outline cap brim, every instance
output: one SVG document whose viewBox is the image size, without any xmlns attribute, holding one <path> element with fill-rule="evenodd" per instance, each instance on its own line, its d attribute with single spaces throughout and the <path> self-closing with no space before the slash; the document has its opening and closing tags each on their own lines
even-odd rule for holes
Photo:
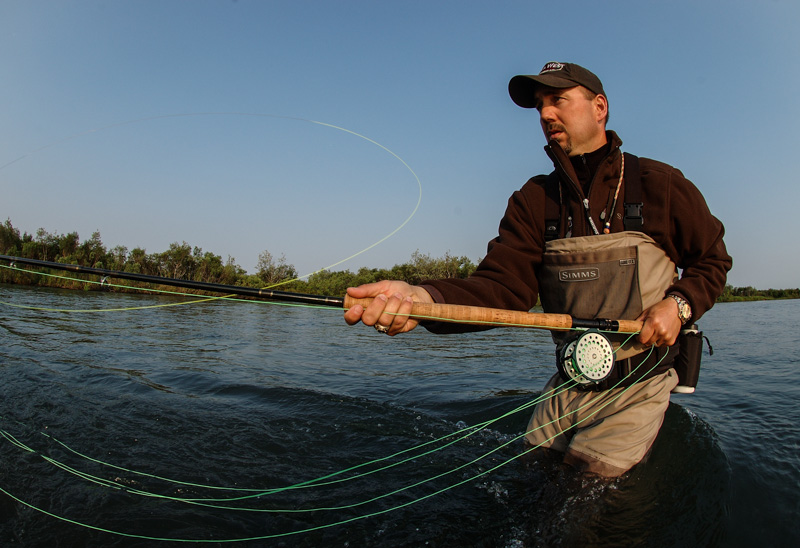
<svg viewBox="0 0 800 548">
<path fill-rule="evenodd" d="M 535 92 L 541 87 L 548 87 L 560 89 L 574 87 L 580 85 L 572 81 L 552 75 L 546 74 L 544 75 L 517 75 L 510 80 L 508 87 L 510 96 L 517 105 L 524 108 L 536 108 L 536 103 Z"/>
</svg>

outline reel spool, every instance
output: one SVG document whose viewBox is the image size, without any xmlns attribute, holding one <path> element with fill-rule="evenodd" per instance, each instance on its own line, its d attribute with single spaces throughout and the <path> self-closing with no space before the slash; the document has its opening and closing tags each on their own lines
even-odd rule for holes
<svg viewBox="0 0 800 548">
<path fill-rule="evenodd" d="M 586 331 L 562 347 L 559 359 L 559 366 L 568 378 L 584 386 L 595 384 L 605 380 L 610 374 L 614 365 L 614 350 L 609 340 L 600 332 L 592 329 Z"/>
</svg>

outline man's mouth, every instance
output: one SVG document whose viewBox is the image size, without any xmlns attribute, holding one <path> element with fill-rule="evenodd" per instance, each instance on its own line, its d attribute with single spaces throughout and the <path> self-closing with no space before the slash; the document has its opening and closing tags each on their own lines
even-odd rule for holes
<svg viewBox="0 0 800 548">
<path fill-rule="evenodd" d="M 548 138 L 549 139 L 553 139 L 564 133 L 564 128 L 555 126 L 555 127 L 548 128 L 547 134 Z"/>
</svg>

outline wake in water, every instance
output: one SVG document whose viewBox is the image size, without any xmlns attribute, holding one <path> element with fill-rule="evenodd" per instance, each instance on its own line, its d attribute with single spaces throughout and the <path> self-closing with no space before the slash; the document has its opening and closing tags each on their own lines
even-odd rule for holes
<svg viewBox="0 0 800 548">
<path fill-rule="evenodd" d="M 560 463 L 558 456 L 545 453 L 525 461 L 517 478 L 512 479 L 515 503 L 509 507 L 518 521 L 505 546 L 509 548 L 532 547 L 715 546 L 723 545 L 728 506 L 730 471 L 727 461 L 710 426 L 689 411 L 671 403 L 657 441 L 644 461 L 622 476 L 613 480 L 584 475 Z"/>
</svg>

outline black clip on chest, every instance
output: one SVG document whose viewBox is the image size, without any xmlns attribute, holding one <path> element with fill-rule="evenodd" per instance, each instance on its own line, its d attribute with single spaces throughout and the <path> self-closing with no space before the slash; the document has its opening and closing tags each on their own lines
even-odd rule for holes
<svg viewBox="0 0 800 548">
<path fill-rule="evenodd" d="M 624 152 L 627 171 L 625 181 L 624 224 L 626 231 L 642 231 L 644 223 L 643 214 L 642 215 L 643 208 L 641 174 L 638 156 Z"/>
</svg>

